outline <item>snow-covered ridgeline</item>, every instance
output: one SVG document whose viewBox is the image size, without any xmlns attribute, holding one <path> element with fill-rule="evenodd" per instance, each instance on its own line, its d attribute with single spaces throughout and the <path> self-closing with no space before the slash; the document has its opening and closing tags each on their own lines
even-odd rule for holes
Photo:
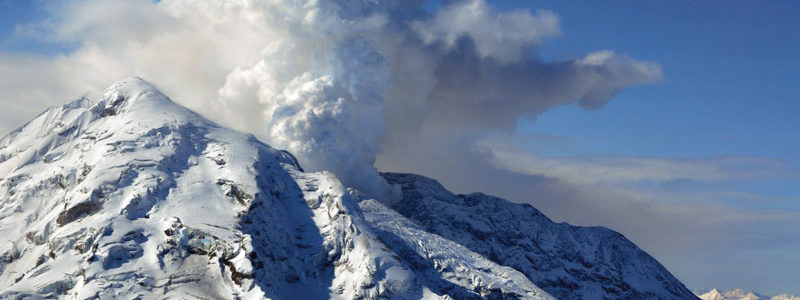
<svg viewBox="0 0 800 300">
<path fill-rule="evenodd" d="M 364 197 L 356 191 L 347 189 L 330 172 L 304 173 L 292 155 L 269 147 L 251 136 L 223 128 L 176 104 L 141 79 L 132 78 L 111 86 L 98 103 L 83 99 L 47 111 L 0 141 L 0 238 L 0 298 L 34 296 L 83 299 L 90 298 L 140 297 L 271 298 L 426 298 L 510 296 L 533 299 L 553 299 L 518 272 L 484 260 L 465 277 L 424 258 L 425 272 L 417 271 L 419 261 L 396 253 L 400 243 L 388 247 L 365 220 L 357 203 Z M 437 244 L 432 244 L 429 253 L 445 253 Z M 459 253 L 478 258 L 475 253 Z"/>
<path fill-rule="evenodd" d="M 721 291 L 717 289 L 713 289 L 696 293 L 699 298 L 703 300 L 800 300 L 800 296 L 796 296 L 788 294 L 783 294 L 770 297 L 759 294 L 752 291 L 748 292 L 742 289 L 735 289 L 727 291 Z"/>
<path fill-rule="evenodd" d="M 414 174 L 382 173 L 390 183 L 401 185 L 404 197 L 402 201 L 387 203 L 394 210 L 412 220 L 424 230 L 444 237 L 488 258 L 496 263 L 514 268 L 525 274 L 533 283 L 559 299 L 697 299 L 688 289 L 653 258 L 617 232 L 601 227 L 580 227 L 562 223 L 555 223 L 529 204 L 518 204 L 483 194 L 456 195 L 448 191 L 435 180 Z"/>
</svg>

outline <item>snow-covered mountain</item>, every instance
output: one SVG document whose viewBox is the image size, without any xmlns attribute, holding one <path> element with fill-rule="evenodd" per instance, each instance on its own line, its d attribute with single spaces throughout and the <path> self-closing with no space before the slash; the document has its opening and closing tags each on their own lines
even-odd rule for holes
<svg viewBox="0 0 800 300">
<path fill-rule="evenodd" d="M 409 174 L 383 174 L 388 181 L 403 186 L 403 201 L 376 200 L 343 186 L 331 172 L 304 172 L 292 154 L 272 148 L 253 137 L 220 126 L 176 104 L 140 78 L 131 78 L 111 86 L 97 103 L 84 99 L 50 109 L 0 141 L 0 298 L 53 297 L 72 299 L 142 298 L 279 299 L 369 298 L 416 299 L 454 298 L 593 299 L 697 299 L 684 286 L 652 258 L 618 233 L 602 228 L 586 228 L 553 223 L 534 208 L 479 194 L 453 195 L 431 179 Z"/>
<path fill-rule="evenodd" d="M 698 292 L 697 295 L 701 300 L 800 300 L 800 297 L 787 294 L 783 294 L 771 297 L 761 295 L 751 291 L 747 292 L 742 289 L 735 289 L 723 292 L 716 289 L 712 289 L 704 292 Z"/>
</svg>

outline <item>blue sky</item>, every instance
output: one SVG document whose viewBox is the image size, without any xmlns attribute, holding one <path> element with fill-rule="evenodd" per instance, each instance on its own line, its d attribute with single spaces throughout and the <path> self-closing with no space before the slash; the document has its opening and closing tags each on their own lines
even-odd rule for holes
<svg viewBox="0 0 800 300">
<path fill-rule="evenodd" d="M 58 51 L 50 44 L 37 42 L 26 38 L 22 38 L 17 32 L 17 25 L 31 23 L 43 19 L 45 13 L 41 7 L 41 1 L 24 1 L 0 0 L 0 11 L 2 11 L 2 18 L 0 18 L 0 45 L 2 49 L 7 51 L 32 52 L 52 54 Z"/>
<path fill-rule="evenodd" d="M 690 207 L 700 202 L 705 210 L 720 205 L 739 214 L 734 217 L 745 221 L 719 224 L 730 227 L 723 232 L 734 237 L 725 241 L 690 247 L 663 247 L 663 241 L 648 243 L 646 235 L 626 226 L 626 221 L 599 218 L 584 218 L 542 204 L 541 209 L 557 220 L 604 225 L 623 232 L 661 261 L 692 289 L 711 287 L 752 289 L 771 294 L 786 292 L 800 294 L 795 266 L 800 266 L 800 244 L 784 241 L 789 237 L 797 237 L 797 230 L 777 221 L 763 222 L 761 218 L 781 219 L 783 214 L 800 214 L 800 158 L 797 154 L 800 100 L 800 1 L 540 1 L 505 0 L 492 2 L 501 11 L 546 9 L 560 17 L 562 36 L 549 39 L 532 54 L 546 61 L 571 60 L 595 51 L 609 49 L 618 54 L 660 64 L 665 79 L 655 83 L 627 87 L 606 105 L 596 110 L 586 110 L 574 105 L 555 107 L 533 119 L 521 119 L 512 133 L 500 139 L 523 152 L 507 150 L 497 165 L 519 165 L 530 161 L 535 171 L 506 168 L 513 172 L 537 175 L 541 168 L 556 166 L 548 176 L 555 176 L 596 191 L 618 193 L 670 210 L 672 203 Z M 77 44 L 48 42 L 17 32 L 20 25 L 50 20 L 46 2 L 0 0 L 0 53 L 49 58 L 69 54 L 79 48 Z M 588 175 L 591 171 L 629 174 L 606 179 L 582 178 L 573 169 L 573 165 Z M 35 106 L 20 114 L 19 123 L 44 107 Z M 662 170 L 664 164 L 692 170 Z M 748 169 L 753 167 L 758 175 L 744 176 Z M 427 6 L 435 12 L 439 4 L 435 1 Z M 699 171 L 692 166 L 707 167 Z"/>
<path fill-rule="evenodd" d="M 588 112 L 574 106 L 558 108 L 531 122 L 521 122 L 518 131 L 564 136 L 576 141 L 578 151 L 636 156 L 691 157 L 726 155 L 747 155 L 769 157 L 800 166 L 798 130 L 800 126 L 800 86 L 797 82 L 800 68 L 800 36 L 799 1 L 760 1 L 721 2 L 717 1 L 624 1 L 602 2 L 536 1 L 535 7 L 554 10 L 562 17 L 562 26 L 565 37 L 554 41 L 542 50 L 545 56 L 551 53 L 576 55 L 604 47 L 633 57 L 655 61 L 662 65 L 666 79 L 660 83 L 628 88 L 602 109 Z M 771 193 L 800 196 L 800 187 L 794 181 L 791 186 L 777 187 Z M 512 7 L 529 5 L 528 1 L 508 1 Z"/>
<path fill-rule="evenodd" d="M 548 158 L 594 159 L 598 158 L 703 160 L 709 158 L 738 156 L 763 158 L 778 161 L 789 171 L 764 176 L 713 180 L 677 180 L 668 184 L 647 182 L 614 184 L 615 188 L 654 191 L 670 201 L 680 202 L 682 197 L 699 198 L 710 195 L 707 199 L 752 212 L 800 212 L 800 179 L 797 174 L 800 164 L 798 131 L 800 127 L 800 56 L 800 1 L 529 1 L 511 0 L 493 2 L 504 9 L 544 9 L 554 11 L 561 19 L 563 37 L 555 38 L 536 51 L 543 60 L 563 60 L 581 56 L 596 50 L 610 49 L 619 54 L 660 63 L 665 79 L 658 83 L 629 87 L 602 108 L 588 111 L 575 105 L 557 107 L 533 119 L 521 119 L 513 134 L 519 146 Z M 704 250 L 688 251 L 675 256 L 660 253 L 657 249 L 647 248 L 692 289 L 715 287 L 755 289 L 770 294 L 785 292 L 800 293 L 796 284 L 800 276 L 789 267 L 780 272 L 776 266 L 800 262 L 797 246 L 775 247 L 759 242 L 748 242 L 742 236 L 741 241 L 728 245 L 703 245 Z M 776 228 L 771 224 L 768 228 L 736 228 L 736 232 L 755 232 L 766 237 L 781 231 L 796 231 L 796 228 Z M 745 192 L 749 197 L 738 197 Z"/>
<path fill-rule="evenodd" d="M 796 170 L 800 165 L 798 130 L 800 126 L 800 56 L 800 1 L 536 1 L 532 7 L 529 1 L 509 1 L 508 6 L 551 9 L 561 15 L 564 38 L 553 41 L 541 51 L 544 56 L 577 55 L 600 48 L 607 48 L 634 57 L 658 62 L 664 70 L 665 80 L 659 83 L 628 88 L 602 109 L 588 112 L 575 106 L 557 108 L 533 121 L 521 122 L 516 131 L 567 137 L 570 143 L 542 151 L 549 155 L 614 155 L 683 158 L 741 155 L 771 158 L 784 162 Z M 727 190 L 751 192 L 763 195 L 786 197 L 784 201 L 740 201 L 722 198 L 728 203 L 756 210 L 800 210 L 800 180 L 794 175 L 734 181 L 720 184 Z M 707 261 L 715 260 L 714 256 L 736 255 L 747 267 L 742 272 L 763 272 L 745 261 L 754 259 L 734 250 L 707 254 Z M 766 293 L 778 293 L 782 287 L 768 283 L 777 279 L 766 277 L 763 284 L 755 284 L 744 288 L 759 288 Z M 705 279 L 688 272 L 679 272 L 692 288 L 701 288 Z M 795 256 L 799 254 L 786 252 L 759 255 Z M 786 274 L 799 283 L 800 274 Z M 703 261 L 702 254 L 691 261 Z"/>
<path fill-rule="evenodd" d="M 517 130 L 565 136 L 578 140 L 588 151 L 641 156 L 690 157 L 734 154 L 770 157 L 799 166 L 797 129 L 800 129 L 800 87 L 797 83 L 800 66 L 800 33 L 795 29 L 800 27 L 800 3 L 793 1 L 762 2 L 758 1 L 723 2 L 715 1 L 621 1 L 578 3 L 566 1 L 537 1 L 534 6 L 554 10 L 561 16 L 565 38 L 555 40 L 542 49 L 544 56 L 564 54 L 574 56 L 600 48 L 607 48 L 634 57 L 658 62 L 663 68 L 666 79 L 660 83 L 628 88 L 602 109 L 587 112 L 574 106 L 558 108 L 532 122 L 522 122 Z M 528 1 L 507 1 L 514 6 L 525 6 Z M 793 192 L 800 193 L 796 186 Z"/>
<path fill-rule="evenodd" d="M 739 155 L 770 158 L 789 164 L 795 171 L 800 165 L 798 132 L 800 128 L 800 56 L 800 1 L 535 1 L 503 1 L 504 6 L 550 9 L 562 18 L 564 38 L 554 40 L 540 51 L 544 57 L 576 56 L 600 48 L 606 48 L 634 57 L 658 62 L 663 68 L 665 80 L 659 83 L 628 88 L 600 110 L 586 111 L 575 106 L 560 107 L 540 116 L 534 121 L 521 121 L 516 131 L 565 137 L 569 143 L 539 143 L 538 148 L 547 155 L 606 155 L 687 158 Z M 724 198 L 720 201 L 754 210 L 771 211 L 800 211 L 800 181 L 795 174 L 717 183 L 722 189 L 781 197 L 782 201 L 740 201 Z M 777 249 L 759 254 L 729 249 L 722 251 L 717 250 L 685 260 L 700 264 L 718 260 L 717 256 L 735 256 L 742 264 L 741 273 L 769 274 L 768 265 L 754 266 L 752 255 L 783 257 L 800 255 L 791 251 Z M 760 275 L 760 279 L 748 278 L 750 285 L 743 288 L 758 289 L 765 293 L 778 293 L 784 288 L 798 294 L 798 288 L 773 284 L 777 278 Z M 681 272 L 672 268 L 692 288 L 703 288 L 714 281 L 711 277 L 726 278 L 729 274 Z M 800 282 L 800 275 L 788 272 L 789 282 Z M 748 283 L 731 278 L 727 288 Z M 726 285 L 717 279 L 718 285 Z"/>
<path fill-rule="evenodd" d="M 573 105 L 555 109 L 534 120 L 520 122 L 517 131 L 567 137 L 574 142 L 570 149 L 559 148 L 551 155 L 563 155 L 565 150 L 583 154 L 671 157 L 682 158 L 727 155 L 743 155 L 773 158 L 790 164 L 796 168 L 800 165 L 798 130 L 800 126 L 800 87 L 797 83 L 800 75 L 800 36 L 799 1 L 733 1 L 621 1 L 599 2 L 539 1 L 503 1 L 497 4 L 510 8 L 548 9 L 557 12 L 562 19 L 563 38 L 554 40 L 541 50 L 541 56 L 557 59 L 576 56 L 603 47 L 634 57 L 658 62 L 663 68 L 666 79 L 662 82 L 628 88 L 602 109 L 589 112 Z M 800 188 L 796 179 L 785 182 L 779 179 L 746 188 L 768 194 L 800 197 Z M 791 203 L 791 208 L 800 209 L 800 203 Z"/>
</svg>

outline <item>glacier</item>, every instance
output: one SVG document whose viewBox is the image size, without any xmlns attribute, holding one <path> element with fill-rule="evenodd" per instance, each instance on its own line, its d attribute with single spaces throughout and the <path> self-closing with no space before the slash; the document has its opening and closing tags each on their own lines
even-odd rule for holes
<svg viewBox="0 0 800 300">
<path fill-rule="evenodd" d="M 0 298 L 125 299 L 203 298 L 207 299 L 698 299 L 659 263 L 621 235 L 603 227 L 579 227 L 553 222 L 533 207 L 481 194 L 453 195 L 434 180 L 413 174 L 382 173 L 387 182 L 402 188 L 402 199 L 376 199 L 346 186 L 331 172 L 305 172 L 293 154 L 267 146 L 252 135 L 225 128 L 177 104 L 141 78 L 133 77 L 111 85 L 97 102 L 84 98 L 48 110 L 0 140 Z"/>
</svg>

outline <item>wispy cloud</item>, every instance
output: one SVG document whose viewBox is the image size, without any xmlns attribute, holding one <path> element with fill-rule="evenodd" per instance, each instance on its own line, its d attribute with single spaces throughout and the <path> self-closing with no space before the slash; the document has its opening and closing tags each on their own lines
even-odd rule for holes
<svg viewBox="0 0 800 300">
<path fill-rule="evenodd" d="M 681 158 L 600 156 L 547 157 L 514 147 L 509 143 L 487 138 L 476 143 L 476 151 L 489 151 L 493 163 L 502 168 L 523 174 L 552 176 L 578 183 L 598 184 L 602 183 L 611 184 L 632 183 L 649 181 L 656 182 L 664 182 L 688 180 L 693 181 L 712 181 L 783 176 L 797 172 L 784 162 L 766 158 L 747 156 L 724 156 L 705 158 Z"/>
<path fill-rule="evenodd" d="M 741 184 L 763 181 L 799 179 L 800 175 L 796 169 L 786 163 L 766 158 L 745 156 L 732 156 L 681 159 L 660 157 L 594 156 L 588 154 L 556 157 L 543 155 L 518 145 L 518 140 L 500 134 L 475 142 L 473 147 L 490 166 L 522 177 L 500 172 L 507 178 L 548 178 L 541 183 L 528 185 L 522 193 L 517 186 L 506 190 L 507 195 L 521 200 L 526 199 L 556 219 L 584 225 L 603 224 L 621 232 L 665 263 L 682 278 L 691 282 L 711 282 L 710 278 L 723 272 L 741 270 L 735 262 L 750 254 L 752 261 L 765 261 L 751 257 L 760 252 L 788 253 L 797 249 L 800 236 L 800 210 L 786 209 L 787 204 L 796 203 L 799 199 L 794 196 L 778 196 L 762 194 L 742 189 Z M 769 267 L 761 266 L 763 272 L 787 273 L 787 265 L 797 259 L 783 254 L 767 263 Z M 714 258 L 714 253 L 724 253 L 723 257 Z M 565 140 L 547 138 L 557 142 Z"/>
</svg>

